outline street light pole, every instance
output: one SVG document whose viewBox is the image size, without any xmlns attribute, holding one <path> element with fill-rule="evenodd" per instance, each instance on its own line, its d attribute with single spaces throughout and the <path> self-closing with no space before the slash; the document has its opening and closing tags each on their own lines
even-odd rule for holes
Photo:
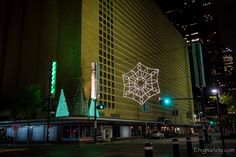
<svg viewBox="0 0 236 157">
<path fill-rule="evenodd" d="M 204 87 L 201 88 L 202 100 L 202 118 L 203 116 L 205 120 L 206 119 L 205 106 L 205 93 L 204 95 L 205 91 L 204 93 Z M 203 128 L 205 140 L 205 143 L 208 143 L 209 142 L 208 138 L 207 127 L 206 123 L 204 121 Z"/>
<path fill-rule="evenodd" d="M 96 112 L 96 99 L 91 101 L 94 101 L 94 142 L 95 144 L 97 140 L 96 135 L 97 137 L 97 120 L 96 115 L 97 117 Z"/>
<path fill-rule="evenodd" d="M 50 114 L 51 102 L 52 98 L 51 100 L 51 94 L 49 94 L 48 102 L 47 107 L 47 121 L 46 126 L 47 124 L 46 129 L 46 135 L 47 133 L 46 138 L 46 143 L 50 142 L 49 141 L 49 132 L 50 118 Z"/>
<path fill-rule="evenodd" d="M 96 111 L 97 107 L 96 105 L 97 97 L 99 93 L 98 92 L 98 82 L 97 80 L 99 76 L 99 66 L 96 62 L 92 62 L 91 65 L 91 101 L 93 101 L 95 102 L 91 104 L 94 104 L 94 142 L 95 144 L 97 140 L 96 135 L 97 137 L 97 118 Z"/>
<path fill-rule="evenodd" d="M 221 135 L 221 139 L 223 152 L 222 156 L 225 157 L 226 157 L 225 146 L 224 136 L 223 129 L 223 125 L 221 113 L 221 107 L 219 101 L 219 90 L 217 90 L 216 97 L 217 98 L 216 101 L 217 112 L 219 121 Z"/>
</svg>

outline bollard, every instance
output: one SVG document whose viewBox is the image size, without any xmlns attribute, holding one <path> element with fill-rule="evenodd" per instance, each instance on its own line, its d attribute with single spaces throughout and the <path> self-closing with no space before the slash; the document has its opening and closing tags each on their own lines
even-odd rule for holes
<svg viewBox="0 0 236 157">
<path fill-rule="evenodd" d="M 200 149 L 204 149 L 204 141 L 202 136 L 199 136 L 199 147 Z"/>
<path fill-rule="evenodd" d="M 189 137 L 186 138 L 187 154 L 188 156 L 192 156 L 192 145 L 191 138 Z"/>
<path fill-rule="evenodd" d="M 144 146 L 145 156 L 146 157 L 153 157 L 153 148 L 152 143 L 146 142 Z"/>
<path fill-rule="evenodd" d="M 174 139 L 172 140 L 173 146 L 173 157 L 179 157 L 179 146 L 178 139 Z"/>
</svg>

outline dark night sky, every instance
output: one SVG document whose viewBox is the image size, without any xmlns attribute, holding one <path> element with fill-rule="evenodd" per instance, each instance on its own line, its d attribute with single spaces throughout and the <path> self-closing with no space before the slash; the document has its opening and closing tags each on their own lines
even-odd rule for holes
<svg viewBox="0 0 236 157">
<path fill-rule="evenodd" d="M 236 56 L 236 1 L 234 0 L 218 0 L 218 8 L 219 26 L 220 34 L 222 43 L 226 46 L 233 50 L 234 56 Z"/>
</svg>

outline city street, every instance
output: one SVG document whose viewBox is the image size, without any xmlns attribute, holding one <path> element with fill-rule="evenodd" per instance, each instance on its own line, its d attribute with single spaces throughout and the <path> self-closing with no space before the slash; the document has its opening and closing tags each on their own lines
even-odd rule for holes
<svg viewBox="0 0 236 157">
<path fill-rule="evenodd" d="M 88 144 L 49 144 L 27 145 L 16 145 L 15 147 L 11 146 L 1 146 L 0 151 L 0 156 L 3 157 L 64 157 L 144 157 L 144 142 L 151 142 L 153 145 L 153 157 L 173 157 L 172 150 L 172 139 L 134 139 L 136 140 L 119 141 L 106 143 Z M 200 152 L 198 145 L 198 137 L 192 137 L 193 149 L 196 152 L 193 152 L 193 156 L 219 156 L 222 154 L 219 152 L 209 152 L 211 150 L 221 148 L 220 140 L 215 140 L 210 144 L 205 146 L 205 151 L 209 151 L 207 152 Z M 186 146 L 186 139 L 183 137 L 178 138 L 179 142 L 180 152 L 180 156 L 187 157 Z M 235 140 L 226 140 L 226 144 L 227 148 L 230 148 L 230 153 L 227 153 L 228 156 L 236 156 L 235 149 Z"/>
<path fill-rule="evenodd" d="M 236 45 L 235 16 L 236 1 L 230 0 L 221 1 L 213 0 L 0 0 L 0 129 L 0 157 L 222 157 L 236 157 Z"/>
</svg>

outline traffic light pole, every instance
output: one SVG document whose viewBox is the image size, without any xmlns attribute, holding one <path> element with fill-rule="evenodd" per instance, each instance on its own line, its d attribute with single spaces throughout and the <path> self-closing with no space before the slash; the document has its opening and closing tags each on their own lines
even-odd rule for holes
<svg viewBox="0 0 236 157">
<path fill-rule="evenodd" d="M 50 142 L 49 141 L 49 131 L 50 117 L 50 113 L 51 99 L 51 83 L 52 77 L 51 79 L 52 71 L 52 65 L 51 67 L 52 62 L 50 62 L 49 69 L 49 77 L 48 92 L 48 96 L 47 111 L 46 109 L 47 113 L 46 126 L 46 143 Z"/>
<path fill-rule="evenodd" d="M 97 120 L 96 116 L 97 118 L 96 111 L 96 99 L 93 99 L 94 103 L 94 142 L 95 144 L 97 140 L 96 135 L 97 137 Z"/>
<path fill-rule="evenodd" d="M 92 62 L 91 65 L 91 98 L 90 100 L 95 102 L 90 104 L 94 104 L 94 142 L 95 144 L 97 140 L 96 135 L 97 137 L 97 118 L 96 111 L 97 107 L 96 102 L 99 92 L 98 91 L 99 69 L 99 64 L 95 63 L 97 62 Z"/>
<path fill-rule="evenodd" d="M 51 99 L 51 95 L 49 91 L 49 96 L 47 108 L 47 120 L 46 133 L 47 133 L 46 140 L 47 144 L 49 141 L 49 132 L 50 118 L 50 113 Z"/>
<path fill-rule="evenodd" d="M 204 87 L 201 88 L 202 100 L 202 111 L 204 119 L 206 119 L 205 106 L 205 100 Z M 203 126 L 203 130 L 205 139 L 205 143 L 209 143 L 207 130 L 207 126 L 205 122 L 204 122 Z"/>
<path fill-rule="evenodd" d="M 221 139 L 223 152 L 222 157 L 226 157 L 225 146 L 224 136 L 223 127 L 222 117 L 221 113 L 222 115 L 221 107 L 219 101 L 219 92 L 218 90 L 216 97 L 217 97 L 216 102 L 217 111 L 219 122 L 220 127 Z"/>
<path fill-rule="evenodd" d="M 50 113 L 51 109 L 52 99 L 55 95 L 56 85 L 56 74 L 57 62 L 54 60 L 53 59 L 50 63 L 49 70 L 49 81 L 48 98 L 47 111 L 46 130 L 46 141 L 48 144 L 49 140 L 49 133 L 50 117 Z"/>
</svg>

